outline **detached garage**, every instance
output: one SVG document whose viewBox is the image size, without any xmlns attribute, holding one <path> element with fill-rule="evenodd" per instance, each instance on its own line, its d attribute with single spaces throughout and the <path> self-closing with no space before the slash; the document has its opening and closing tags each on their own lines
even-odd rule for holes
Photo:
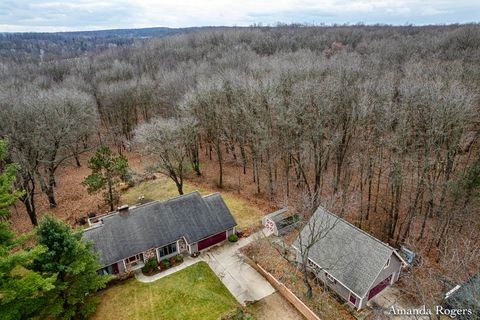
<svg viewBox="0 0 480 320">
<path fill-rule="evenodd" d="M 308 252 L 308 266 L 312 273 L 341 297 L 354 308 L 360 309 L 389 286 L 398 280 L 402 266 L 407 264 L 402 257 L 392 247 L 330 212 L 323 207 L 319 207 L 312 216 L 292 246 L 297 250 L 297 261 L 302 262 L 301 252 Z M 305 246 L 309 245 L 309 239 L 312 239 L 312 234 L 324 232 L 324 236 L 309 247 L 308 251 Z"/>
</svg>

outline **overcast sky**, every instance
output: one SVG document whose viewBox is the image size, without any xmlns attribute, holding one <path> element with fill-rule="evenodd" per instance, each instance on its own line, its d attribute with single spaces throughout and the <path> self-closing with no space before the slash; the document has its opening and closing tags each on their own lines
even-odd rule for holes
<svg viewBox="0 0 480 320">
<path fill-rule="evenodd" d="M 247 26 L 256 23 L 268 24 L 285 23 L 331 24 L 335 23 L 396 24 L 413 24 L 417 25 L 480 22 L 480 0 L 326 0 L 268 0 L 167 0 L 115 0 L 111 1 L 101 0 L 42 1 L 30 0 L 0 0 L 0 31 L 57 31 L 90 30 L 121 28 L 137 28 L 161 26 L 170 27 L 211 26 Z"/>
</svg>

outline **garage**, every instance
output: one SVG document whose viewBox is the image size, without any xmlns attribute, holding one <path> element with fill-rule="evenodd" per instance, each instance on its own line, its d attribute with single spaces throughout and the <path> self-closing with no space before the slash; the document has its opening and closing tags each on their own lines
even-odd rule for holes
<svg viewBox="0 0 480 320">
<path fill-rule="evenodd" d="M 226 232 L 224 231 L 220 233 L 219 233 L 202 240 L 198 242 L 198 249 L 199 251 L 226 240 Z"/>
<path fill-rule="evenodd" d="M 389 276 L 370 290 L 368 296 L 368 300 L 369 300 L 374 297 L 389 285 L 392 277 L 392 275 Z"/>
</svg>

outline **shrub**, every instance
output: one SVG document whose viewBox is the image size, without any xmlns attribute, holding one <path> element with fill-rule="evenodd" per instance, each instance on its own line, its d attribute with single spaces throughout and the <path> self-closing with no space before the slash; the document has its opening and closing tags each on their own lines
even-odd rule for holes
<svg viewBox="0 0 480 320">
<path fill-rule="evenodd" d="M 151 257 L 153 258 L 148 259 L 145 263 L 144 267 L 142 267 L 142 272 L 145 273 L 151 273 L 152 271 L 156 271 L 158 268 L 158 263 L 156 259 L 157 258 Z"/>
<path fill-rule="evenodd" d="M 233 242 L 237 242 L 238 240 L 238 236 L 236 234 L 232 234 L 228 237 L 228 241 Z"/>
<path fill-rule="evenodd" d="M 166 269 L 170 268 L 170 261 L 168 259 L 164 259 L 161 261 L 162 269 Z"/>
<path fill-rule="evenodd" d="M 148 263 L 149 266 L 153 269 L 157 269 L 158 265 L 158 263 L 156 259 L 156 258 L 153 257 L 149 259 L 147 263 Z"/>
<path fill-rule="evenodd" d="M 182 255 L 178 255 L 176 256 L 175 257 L 175 261 L 178 263 L 182 263 L 184 259 Z"/>
</svg>

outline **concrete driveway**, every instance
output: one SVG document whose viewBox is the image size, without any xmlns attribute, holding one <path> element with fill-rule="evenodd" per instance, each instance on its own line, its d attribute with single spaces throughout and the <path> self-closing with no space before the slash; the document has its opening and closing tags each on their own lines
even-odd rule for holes
<svg viewBox="0 0 480 320">
<path fill-rule="evenodd" d="M 239 239 L 238 243 L 232 243 L 226 242 L 219 246 L 203 252 L 200 256 L 201 259 L 208 263 L 211 268 L 216 274 L 222 282 L 242 305 L 245 305 L 247 301 L 257 301 L 270 295 L 276 291 L 261 275 L 242 259 L 242 254 L 237 250 L 263 236 L 263 232 L 258 232 L 246 238 Z"/>
<path fill-rule="evenodd" d="M 416 310 L 414 309 L 422 310 L 421 306 L 416 306 L 412 305 L 404 299 L 404 295 L 400 291 L 395 285 L 386 288 L 379 294 L 370 301 L 368 302 L 368 306 L 370 307 L 373 314 L 374 314 L 373 319 L 381 319 L 381 316 L 385 316 L 389 319 L 402 320 L 410 320 L 414 319 L 419 320 L 427 320 L 431 318 L 427 316 L 417 315 L 406 315 L 392 314 L 392 308 L 395 310 Z"/>
</svg>

